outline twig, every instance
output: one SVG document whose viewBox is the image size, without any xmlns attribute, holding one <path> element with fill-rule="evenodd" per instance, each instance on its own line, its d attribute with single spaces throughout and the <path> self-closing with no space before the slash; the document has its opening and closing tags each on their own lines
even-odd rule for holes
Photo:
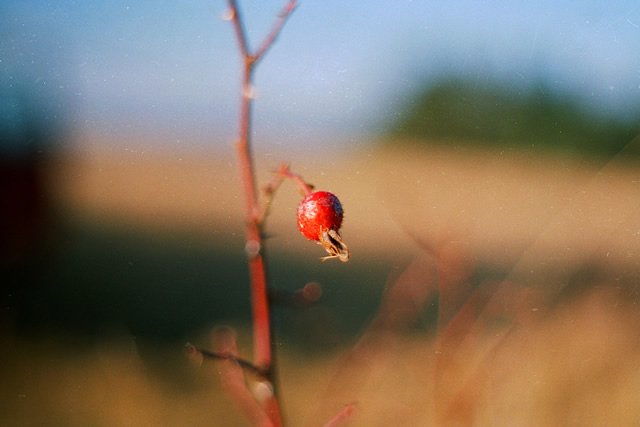
<svg viewBox="0 0 640 427">
<path fill-rule="evenodd" d="M 275 40 L 297 3 L 291 0 L 286 2 L 283 11 L 276 21 L 272 29 L 255 55 L 251 54 L 242 20 L 235 0 L 228 0 L 230 16 L 243 59 L 243 70 L 239 124 L 239 134 L 236 146 L 238 163 L 245 201 L 245 234 L 246 240 L 245 249 L 248 259 L 251 287 L 254 345 L 254 365 L 265 373 L 265 377 L 272 387 L 275 381 L 273 373 L 272 336 L 272 329 L 269 312 L 268 286 L 263 249 L 263 233 L 258 204 L 253 161 L 250 142 L 251 106 L 252 92 L 251 88 L 252 74 L 255 66 Z M 263 403 L 273 424 L 280 425 L 281 421 L 275 393 L 271 398 Z"/>
<path fill-rule="evenodd" d="M 344 424 L 357 410 L 355 403 L 350 403 L 343 408 L 338 414 L 323 426 L 326 427 L 338 427 Z"/>
<path fill-rule="evenodd" d="M 256 215 L 256 220 L 261 223 L 265 220 L 269 213 L 274 196 L 280 186 L 285 179 L 289 179 L 295 183 L 298 187 L 299 191 L 304 198 L 313 191 L 313 185 L 307 183 L 298 175 L 291 172 L 287 163 L 283 163 L 274 174 L 271 181 L 263 187 L 264 199 L 264 205 L 261 212 Z"/>
<path fill-rule="evenodd" d="M 216 360 L 224 360 L 233 362 L 237 363 L 241 367 L 259 376 L 266 376 L 267 372 L 264 371 L 250 362 L 235 355 L 231 353 L 225 352 L 216 352 L 207 350 L 189 343 L 185 345 L 187 352 L 194 352 L 199 354 L 206 358 Z"/>
<path fill-rule="evenodd" d="M 267 38 L 265 39 L 263 43 L 254 56 L 254 65 L 262 58 L 265 53 L 273 43 L 279 34 L 288 16 L 292 13 L 295 8 L 297 4 L 297 0 L 289 0 L 285 5 Z"/>
<path fill-rule="evenodd" d="M 250 422 L 253 426 L 269 427 L 281 425 L 280 417 L 272 415 L 266 407 L 258 402 L 248 388 L 244 376 L 241 366 L 237 363 L 238 357 L 238 350 L 234 331 L 230 328 L 220 328 L 212 334 L 213 347 L 221 354 L 228 354 L 232 358 L 225 359 L 221 359 L 216 362 L 220 375 L 221 384 L 223 389 L 237 407 Z"/>
</svg>

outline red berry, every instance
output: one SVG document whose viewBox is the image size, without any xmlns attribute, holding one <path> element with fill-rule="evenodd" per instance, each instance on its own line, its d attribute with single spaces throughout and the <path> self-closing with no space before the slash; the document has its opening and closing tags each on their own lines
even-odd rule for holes
<svg viewBox="0 0 640 427">
<path fill-rule="evenodd" d="M 309 239 L 316 241 L 320 240 L 323 231 L 333 230 L 338 231 L 342 223 L 343 217 L 343 210 L 340 202 L 336 196 L 329 192 L 319 191 L 309 194 L 299 205 L 297 211 L 297 222 L 300 232 Z"/>
<path fill-rule="evenodd" d="M 338 198 L 333 193 L 322 191 L 318 191 L 307 195 L 299 205 L 297 211 L 297 222 L 300 232 L 306 237 L 311 240 L 317 241 L 322 244 L 329 254 L 329 258 L 337 257 L 346 262 L 349 258 L 349 252 L 346 245 L 342 241 L 339 232 L 343 219 L 343 208 Z"/>
</svg>

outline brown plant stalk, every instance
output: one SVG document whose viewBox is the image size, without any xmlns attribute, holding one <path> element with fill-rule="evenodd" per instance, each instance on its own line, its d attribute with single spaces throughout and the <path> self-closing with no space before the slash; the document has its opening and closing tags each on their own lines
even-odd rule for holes
<svg viewBox="0 0 640 427">
<path fill-rule="evenodd" d="M 254 365 L 261 371 L 272 388 L 275 382 L 273 366 L 272 330 L 269 301 L 269 291 L 264 257 L 262 217 L 259 207 L 250 137 L 252 89 L 252 76 L 256 66 L 277 37 L 288 17 L 296 6 L 296 0 L 288 0 L 269 33 L 254 55 L 250 52 L 242 19 L 235 0 L 228 0 L 230 19 L 233 25 L 243 61 L 243 70 L 240 111 L 239 116 L 239 134 L 235 145 L 238 165 L 245 202 L 245 249 L 248 260 L 250 279 L 253 321 Z M 280 412 L 274 390 L 273 395 L 264 400 L 263 407 L 274 425 L 281 425 Z"/>
<path fill-rule="evenodd" d="M 290 171 L 285 162 L 274 173 L 272 180 L 263 187 L 264 197 L 261 204 L 257 189 L 250 137 L 251 115 L 251 102 L 253 98 L 252 79 L 255 67 L 276 39 L 286 21 L 296 6 L 296 0 L 287 0 L 280 14 L 263 42 L 253 55 L 250 51 L 242 19 L 235 0 L 228 0 L 229 8 L 225 18 L 232 22 L 242 59 L 243 69 L 239 121 L 239 134 L 235 144 L 238 166 L 245 203 L 245 251 L 248 259 L 253 321 L 254 363 L 239 357 L 234 333 L 228 328 L 222 328 L 214 332 L 212 341 L 215 351 L 209 351 L 191 344 L 186 345 L 187 355 L 199 364 L 204 358 L 213 359 L 218 367 L 223 388 L 234 404 L 254 426 L 282 426 L 282 418 L 275 387 L 276 381 L 270 308 L 272 301 L 292 307 L 303 308 L 315 303 L 321 297 L 322 289 L 318 284 L 312 282 L 295 292 L 278 291 L 269 288 L 265 264 L 264 245 L 264 221 L 268 215 L 273 196 L 284 180 L 292 181 L 303 196 L 308 196 L 313 190 L 313 186 L 305 182 L 302 177 Z M 349 404 L 326 425 L 336 426 L 345 422 L 355 411 L 355 405 Z M 251 392 L 246 384 L 243 370 L 252 373 L 258 380 Z M 340 242 L 348 253 L 346 245 Z"/>
</svg>

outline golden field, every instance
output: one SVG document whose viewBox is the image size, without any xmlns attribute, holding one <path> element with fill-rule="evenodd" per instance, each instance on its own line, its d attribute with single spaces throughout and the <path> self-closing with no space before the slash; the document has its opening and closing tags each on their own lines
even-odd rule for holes
<svg viewBox="0 0 640 427">
<path fill-rule="evenodd" d="M 291 169 L 319 188 L 337 193 L 345 208 L 344 238 L 353 254 L 348 264 L 320 264 L 322 249 L 297 234 L 294 211 L 300 198 L 294 186 L 285 182 L 276 196 L 267 225 L 269 251 L 282 265 L 278 271 L 310 261 L 348 280 L 354 296 L 383 295 L 369 311 L 367 322 L 341 344 L 322 351 L 307 351 L 285 339 L 278 349 L 282 404 L 288 425 L 322 425 L 351 402 L 357 408 L 346 425 L 637 425 L 640 421 L 639 315 L 637 290 L 640 250 L 640 170 L 617 158 L 605 164 L 528 152 L 450 148 L 415 149 L 387 144 L 383 147 L 363 146 L 337 154 L 256 152 L 260 183 L 266 183 L 281 161 L 290 161 Z M 32 337 L 17 333 L 8 325 L 3 348 L 3 425 L 242 425 L 247 422 L 222 392 L 214 363 L 193 366 L 182 356 L 163 357 L 159 346 L 156 363 L 141 355 L 135 334 L 123 327 L 84 347 L 64 334 Z M 242 232 L 242 201 L 232 152 L 129 150 L 102 140 L 90 149 L 75 149 L 46 165 L 46 177 L 55 207 L 67 222 L 152 235 L 172 234 L 173 242 L 194 234 L 203 245 L 237 251 Z M 300 325 L 308 327 L 317 320 L 315 335 L 331 330 L 331 313 L 354 308 L 337 305 L 325 311 L 322 301 Z M 235 321 L 242 355 L 250 355 L 250 330 Z M 193 339 L 206 343 L 214 323 L 200 329 Z M 350 275 L 349 268 L 375 271 L 369 275 Z M 331 283 L 323 283 L 325 294 L 332 295 Z M 313 280 L 312 271 L 299 284 Z"/>
</svg>

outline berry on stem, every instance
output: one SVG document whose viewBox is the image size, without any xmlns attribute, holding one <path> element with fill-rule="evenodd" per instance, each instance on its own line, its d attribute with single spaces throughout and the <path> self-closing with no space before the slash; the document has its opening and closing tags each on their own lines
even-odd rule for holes
<svg viewBox="0 0 640 427">
<path fill-rule="evenodd" d="M 339 232 L 343 219 L 344 212 L 341 204 L 339 200 L 334 194 L 324 191 L 319 191 L 308 194 L 299 205 L 297 211 L 297 221 L 298 227 L 301 233 L 310 240 L 317 241 L 322 245 L 330 255 L 322 259 L 337 258 L 344 262 L 349 260 L 349 251 L 346 245 L 341 239 Z"/>
</svg>

